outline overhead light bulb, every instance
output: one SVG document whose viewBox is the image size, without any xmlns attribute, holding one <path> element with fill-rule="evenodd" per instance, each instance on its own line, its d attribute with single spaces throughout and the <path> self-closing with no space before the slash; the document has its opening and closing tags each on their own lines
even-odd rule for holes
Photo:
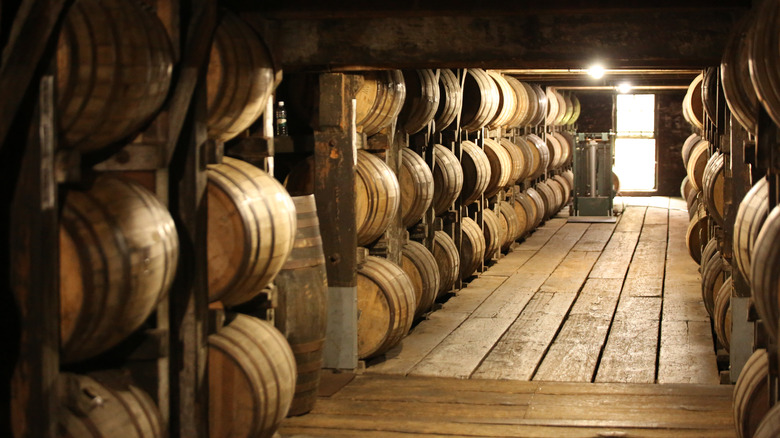
<svg viewBox="0 0 780 438">
<path fill-rule="evenodd" d="M 595 64 L 591 66 L 590 66 L 587 71 L 589 75 L 595 79 L 599 79 L 603 77 L 605 72 L 605 71 L 604 67 L 600 64 Z"/>
<path fill-rule="evenodd" d="M 631 84 L 627 82 L 623 82 L 622 84 L 621 82 L 617 88 L 619 92 L 620 93 L 625 94 L 629 93 L 632 89 L 632 85 Z"/>
</svg>

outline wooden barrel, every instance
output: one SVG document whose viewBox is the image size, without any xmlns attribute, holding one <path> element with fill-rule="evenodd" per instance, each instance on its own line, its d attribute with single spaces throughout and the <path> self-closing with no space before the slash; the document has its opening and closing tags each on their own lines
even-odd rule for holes
<svg viewBox="0 0 780 438">
<path fill-rule="evenodd" d="M 563 157 L 563 147 L 558 138 L 557 138 L 552 134 L 548 134 L 546 137 L 546 142 L 548 149 L 550 153 L 550 162 L 548 166 L 550 170 L 555 169 L 561 166 Z"/>
<path fill-rule="evenodd" d="M 170 288 L 176 271 L 179 252 L 179 242 L 174 222 L 167 209 L 152 194 L 137 183 L 105 175 L 99 177 L 88 191 L 71 191 L 66 194 L 59 229 L 60 334 L 63 362 L 72 362 L 89 358 L 114 346 L 134 331 L 143 323 Z"/>
<path fill-rule="evenodd" d="M 440 144 L 434 145 L 434 157 L 435 165 L 433 170 L 434 190 L 432 203 L 436 215 L 439 216 L 447 212 L 455 201 L 459 197 L 463 187 L 464 177 L 462 168 L 458 159 L 452 151 Z"/>
<path fill-rule="evenodd" d="M 687 174 L 692 185 L 697 190 L 702 190 L 703 186 L 703 174 L 709 158 L 709 142 L 702 140 L 694 146 L 688 161 Z"/>
<path fill-rule="evenodd" d="M 322 351 L 326 333 L 328 294 L 327 275 L 315 199 L 313 195 L 292 197 L 296 210 L 297 228 L 292 252 L 274 281 L 278 289 L 277 305 L 275 309 L 275 325 L 285 336 L 294 354 L 297 374 L 295 393 L 288 415 L 299 415 L 309 412 L 314 406 L 317 396 L 322 365 Z"/>
<path fill-rule="evenodd" d="M 275 179 L 262 170 L 243 161 L 224 156 L 222 164 L 208 165 L 208 179 L 207 191 L 208 201 L 208 273 L 209 301 L 221 300 L 226 306 L 241 304 L 256 296 L 269 283 L 275 278 L 292 250 L 296 231 L 295 205 L 284 187 Z"/>
<path fill-rule="evenodd" d="M 522 199 L 516 196 L 514 198 L 507 201 L 511 204 L 514 210 L 517 217 L 518 225 L 518 239 L 524 236 L 527 231 L 529 227 L 528 219 L 529 215 L 527 210 L 528 206 L 528 202 L 530 202 L 524 194 L 521 194 Z"/>
<path fill-rule="evenodd" d="M 423 215 L 428 209 L 433 201 L 434 189 L 434 178 L 430 169 L 423 158 L 415 152 L 407 148 L 401 149 L 401 166 L 399 178 L 400 192 L 400 205 L 403 225 L 408 228 L 419 222 Z"/>
<path fill-rule="evenodd" d="M 453 287 L 458 278 L 460 270 L 460 259 L 457 248 L 452 238 L 443 231 L 435 231 L 433 250 L 433 255 L 436 260 L 440 275 L 440 288 L 438 292 L 437 297 L 449 292 Z"/>
<path fill-rule="evenodd" d="M 762 178 L 751 188 L 739 204 L 733 230 L 733 254 L 738 268 L 748 283 L 752 284 L 752 262 L 755 243 L 768 214 L 768 200 L 769 192 L 766 179 Z"/>
<path fill-rule="evenodd" d="M 517 110 L 517 99 L 515 93 L 510 85 L 502 74 L 495 71 L 489 70 L 487 72 L 491 79 L 495 82 L 499 96 L 499 101 L 498 108 L 494 117 L 486 126 L 490 129 L 496 129 L 503 126 L 507 126 L 511 119 L 513 119 Z"/>
<path fill-rule="evenodd" d="M 703 79 L 703 74 L 699 74 L 694 79 L 689 86 L 683 101 L 683 106 L 682 111 L 684 116 L 689 123 L 699 130 L 703 128 L 704 115 L 703 108 L 702 92 L 701 87 Z"/>
<path fill-rule="evenodd" d="M 574 174 L 572 170 L 565 170 L 561 175 L 562 177 L 566 179 L 570 187 L 573 191 L 574 187 Z"/>
<path fill-rule="evenodd" d="M 703 187 L 702 192 L 705 204 L 711 217 L 718 225 L 723 226 L 725 204 L 724 193 L 724 155 L 717 152 L 711 156 L 705 167 L 702 178 Z"/>
<path fill-rule="evenodd" d="M 724 281 L 722 286 L 717 292 L 715 299 L 715 305 L 713 317 L 714 329 L 718 340 L 727 352 L 730 350 L 730 344 L 732 325 L 732 313 L 730 305 L 730 301 L 732 288 L 732 276 Z"/>
<path fill-rule="evenodd" d="M 758 100 L 765 109 L 776 125 L 780 125 L 780 91 L 777 87 L 780 82 L 780 75 L 778 71 L 777 53 L 778 43 L 774 34 L 778 24 L 778 5 L 772 1 L 757 5 L 756 20 L 751 27 L 748 37 L 749 61 L 750 66 L 749 71 L 752 84 Z"/>
<path fill-rule="evenodd" d="M 236 136 L 245 130 L 261 116 L 274 89 L 275 74 L 270 52 L 253 29 L 236 15 L 231 13 L 225 13 L 217 26 L 212 44 L 207 74 L 207 125 L 209 138 L 226 141 Z"/>
<path fill-rule="evenodd" d="M 543 181 L 536 184 L 535 187 L 536 191 L 541 195 L 541 198 L 544 204 L 544 214 L 543 219 L 546 221 L 556 213 L 558 207 L 556 203 L 556 197 L 553 191 L 546 182 Z"/>
<path fill-rule="evenodd" d="M 365 262 L 359 265 L 357 273 L 358 341 L 358 358 L 363 359 L 374 357 L 383 353 L 398 344 L 408 332 L 412 324 L 416 306 L 414 290 L 411 280 L 401 267 L 383 258 L 367 255 Z"/>
<path fill-rule="evenodd" d="M 568 200 L 568 189 L 563 185 L 568 183 L 561 178 L 563 181 L 563 183 L 559 180 L 555 178 L 548 178 L 547 182 L 548 186 L 552 189 L 556 197 L 557 211 L 560 211 Z"/>
<path fill-rule="evenodd" d="M 497 254 L 506 238 L 502 233 L 502 230 L 499 223 L 499 217 L 493 209 L 485 208 L 479 213 L 483 223 L 483 235 L 485 243 L 485 251 L 484 260 L 492 260 Z"/>
<path fill-rule="evenodd" d="M 722 88 L 726 102 L 732 114 L 740 124 L 749 132 L 755 134 L 757 130 L 758 99 L 750 77 L 749 62 L 750 51 L 748 38 L 749 30 L 756 18 L 755 10 L 749 10 L 731 30 L 731 35 L 725 47 L 720 67 Z"/>
<path fill-rule="evenodd" d="M 681 182 L 680 191 L 682 198 L 687 200 L 689 194 L 693 189 L 693 188 L 687 175 L 686 175 Z"/>
<path fill-rule="evenodd" d="M 612 191 L 613 195 L 619 195 L 620 193 L 620 180 L 619 178 L 613 167 L 612 172 Z"/>
<path fill-rule="evenodd" d="M 59 124 L 66 147 L 88 152 L 124 139 L 141 129 L 158 111 L 167 97 L 171 80 L 173 61 L 173 52 L 166 30 L 155 14 L 138 2 L 118 0 L 78 0 L 68 11 L 60 31 L 57 49 L 57 88 Z"/>
<path fill-rule="evenodd" d="M 425 246 L 418 242 L 409 239 L 402 248 L 402 253 L 401 266 L 408 276 L 412 284 L 416 303 L 414 315 L 418 317 L 429 311 L 432 307 L 438 294 L 440 287 L 440 277 L 437 262 L 433 255 Z"/>
<path fill-rule="evenodd" d="M 544 121 L 547 126 L 552 126 L 557 125 L 557 121 L 561 118 L 561 106 L 565 105 L 561 98 L 560 100 L 556 91 L 551 87 L 546 87 L 547 106 L 547 110 Z M 565 114 L 565 107 L 563 110 Z"/>
<path fill-rule="evenodd" d="M 439 104 L 434 118 L 435 126 L 435 132 L 440 132 L 444 129 L 450 126 L 461 112 L 463 99 L 462 89 L 456 76 L 451 69 L 439 69 L 439 91 L 440 95 Z"/>
<path fill-rule="evenodd" d="M 774 438 L 780 436 L 780 404 L 775 404 L 764 417 L 752 438 Z"/>
<path fill-rule="evenodd" d="M 692 219 L 694 214 L 695 214 L 699 207 L 699 203 L 698 201 L 701 191 L 695 189 L 691 189 L 686 200 L 689 215 L 689 219 Z"/>
<path fill-rule="evenodd" d="M 519 80 L 511 76 L 505 75 L 504 78 L 507 82 L 515 95 L 516 106 L 516 110 L 514 114 L 507 123 L 507 126 L 511 128 L 515 127 L 519 127 L 527 125 L 533 115 L 534 110 L 532 106 L 533 102 L 530 93 L 533 91 L 525 86 Z M 534 93 L 533 99 L 535 99 L 535 95 Z"/>
<path fill-rule="evenodd" d="M 500 144 L 510 156 L 511 162 L 508 181 L 505 187 L 511 187 L 523 178 L 527 173 L 525 157 L 519 146 L 506 139 L 501 138 Z"/>
<path fill-rule="evenodd" d="M 293 398 L 296 382 L 296 366 L 293 352 L 282 334 L 268 322 L 243 314 L 236 313 L 229 315 L 230 322 L 208 338 L 209 437 L 271 437 L 287 414 Z"/>
<path fill-rule="evenodd" d="M 514 206 L 520 226 L 521 236 L 522 237 L 532 230 L 533 225 L 536 215 L 536 208 L 534 202 L 526 193 L 518 192 L 515 196 L 515 202 Z"/>
<path fill-rule="evenodd" d="M 549 106 L 548 98 L 546 92 L 542 89 L 540 85 L 536 84 L 529 84 L 531 88 L 536 95 L 537 108 L 536 115 L 530 123 L 531 126 L 535 126 L 540 124 L 544 122 L 546 117 L 548 113 L 548 104 Z"/>
<path fill-rule="evenodd" d="M 571 120 L 574 114 L 574 106 L 573 101 L 571 97 L 571 93 L 567 92 L 560 92 L 564 99 L 566 111 L 564 116 L 560 122 L 560 125 L 567 125 L 571 123 Z"/>
<path fill-rule="evenodd" d="M 486 246 L 481 227 L 474 220 L 469 217 L 463 217 L 460 223 L 461 231 L 460 260 L 460 279 L 465 279 L 469 277 L 477 271 L 481 265 L 485 257 Z"/>
<path fill-rule="evenodd" d="M 684 167 L 687 168 L 687 164 L 693 147 L 703 140 L 697 133 L 692 133 L 685 141 L 681 149 L 681 154 Z"/>
<path fill-rule="evenodd" d="M 508 251 L 513 243 L 521 236 L 522 231 L 520 228 L 520 224 L 519 219 L 512 205 L 507 202 L 501 202 L 499 205 L 499 226 L 506 229 L 506 237 L 502 245 L 502 250 Z"/>
<path fill-rule="evenodd" d="M 539 165 L 539 157 L 535 145 L 532 145 L 530 141 L 522 137 L 515 137 L 514 143 L 519 149 L 523 157 L 525 164 L 525 168 L 520 180 L 524 181 L 531 178 Z"/>
<path fill-rule="evenodd" d="M 85 437 L 100 438 L 104 437 L 151 438 L 161 438 L 165 436 L 163 423 L 158 409 L 150 396 L 133 383 L 124 371 L 103 371 L 85 375 L 65 373 L 60 374 L 60 383 L 64 394 L 58 422 L 58 437 Z"/>
<path fill-rule="evenodd" d="M 400 187 L 396 176 L 388 165 L 379 157 L 364 150 L 357 150 L 357 164 L 355 168 L 355 207 L 358 245 L 367 245 L 382 236 L 396 215 L 400 206 Z"/>
<path fill-rule="evenodd" d="M 722 286 L 725 279 L 724 264 L 720 252 L 716 251 L 714 255 L 706 262 L 702 258 L 702 298 L 706 309 L 710 316 L 714 317 L 715 300 L 715 296 Z"/>
<path fill-rule="evenodd" d="M 706 265 L 707 262 L 719 251 L 718 244 L 718 240 L 715 238 L 711 238 L 704 247 L 702 251 L 701 262 L 702 265 Z"/>
<path fill-rule="evenodd" d="M 581 103 L 575 94 L 571 93 L 570 95 L 572 100 L 573 109 L 573 113 L 571 118 L 568 122 L 569 125 L 572 125 L 577 122 L 581 113 Z"/>
<path fill-rule="evenodd" d="M 410 134 L 419 132 L 433 120 L 439 106 L 440 96 L 439 82 L 435 72 L 430 69 L 402 70 L 406 90 L 406 96 L 398 117 L 398 125 L 401 131 Z"/>
<path fill-rule="evenodd" d="M 718 122 L 717 110 L 718 100 L 718 96 L 720 88 L 718 77 L 719 67 L 707 67 L 704 71 L 704 75 L 702 83 L 702 97 L 704 109 L 704 114 L 708 120 L 710 120 L 713 126 L 717 126 Z"/>
<path fill-rule="evenodd" d="M 487 157 L 490 169 L 488 182 L 485 188 L 484 195 L 487 198 L 494 196 L 500 190 L 508 185 L 512 170 L 513 163 L 512 158 L 504 147 L 498 142 L 489 138 L 484 138 L 484 153 Z"/>
<path fill-rule="evenodd" d="M 544 219 L 545 215 L 545 205 L 544 201 L 538 191 L 532 187 L 531 187 L 526 190 L 527 194 L 534 203 L 535 207 L 535 217 L 532 228 L 538 228 L 538 227 Z"/>
<path fill-rule="evenodd" d="M 708 224 L 709 220 L 709 216 L 701 210 L 697 210 L 694 214 L 687 229 L 686 236 L 686 245 L 690 255 L 697 264 L 701 264 L 701 251 L 702 243 L 709 240 Z"/>
<path fill-rule="evenodd" d="M 357 130 L 370 136 L 390 125 L 400 112 L 406 96 L 406 89 L 403 75 L 400 70 L 387 70 L 367 72 L 362 75 L 363 82 L 356 94 L 356 122 Z"/>
<path fill-rule="evenodd" d="M 770 403 L 768 382 L 769 362 L 767 353 L 765 349 L 756 349 L 745 364 L 735 385 L 733 396 L 734 422 L 738 438 L 748 438 L 753 437 L 761 421 L 768 412 Z"/>
<path fill-rule="evenodd" d="M 494 80 L 483 70 L 479 68 L 468 68 L 463 87 L 463 100 L 461 116 L 461 128 L 470 131 L 476 131 L 487 125 L 495 116 L 499 108 L 500 96 L 498 88 Z"/>
<path fill-rule="evenodd" d="M 531 151 L 534 155 L 534 160 L 537 165 L 534 172 L 529 176 L 532 178 L 537 178 L 546 172 L 549 167 L 551 158 L 549 149 L 544 140 L 534 134 L 529 134 L 525 137 L 531 146 Z"/>
<path fill-rule="evenodd" d="M 780 207 L 775 206 L 769 214 L 755 242 L 753 249 L 751 264 L 752 274 L 753 298 L 759 314 L 763 320 L 771 338 L 776 340 L 778 327 L 778 321 L 780 310 L 780 300 L 778 300 L 778 291 L 780 291 L 780 247 Z"/>
<path fill-rule="evenodd" d="M 461 142 L 461 159 L 460 161 L 463 172 L 463 186 L 461 194 L 461 205 L 465 206 L 470 204 L 479 199 L 487 187 L 491 177 L 491 164 L 485 152 L 479 146 L 469 140 Z"/>
<path fill-rule="evenodd" d="M 566 205 L 571 201 L 572 197 L 572 187 L 569 182 L 564 176 L 560 175 L 556 175 L 551 179 L 558 183 L 560 187 L 562 198 L 562 207 Z"/>
<path fill-rule="evenodd" d="M 573 155 L 572 151 L 574 147 L 575 142 L 574 138 L 570 133 L 566 132 L 557 132 L 552 135 L 558 139 L 561 144 L 562 150 L 562 156 L 560 166 L 563 167 L 570 166 L 572 161 Z"/>
</svg>

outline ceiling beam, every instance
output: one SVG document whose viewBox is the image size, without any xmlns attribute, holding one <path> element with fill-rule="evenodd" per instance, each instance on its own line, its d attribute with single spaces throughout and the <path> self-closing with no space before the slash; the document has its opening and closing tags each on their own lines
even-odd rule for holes
<svg viewBox="0 0 780 438">
<path fill-rule="evenodd" d="M 505 69 L 524 68 L 585 68 L 595 60 L 601 61 L 606 68 L 655 68 L 696 69 L 719 64 L 731 27 L 742 14 L 742 10 L 702 9 L 688 15 L 671 10 L 643 11 L 622 11 L 611 13 L 580 13 L 561 15 L 552 12 L 533 15 L 459 16 L 435 16 L 269 20 L 257 12 L 244 13 L 245 17 L 260 27 L 272 26 L 278 39 L 276 50 L 283 68 L 290 70 L 361 68 L 433 68 L 476 67 Z"/>
</svg>

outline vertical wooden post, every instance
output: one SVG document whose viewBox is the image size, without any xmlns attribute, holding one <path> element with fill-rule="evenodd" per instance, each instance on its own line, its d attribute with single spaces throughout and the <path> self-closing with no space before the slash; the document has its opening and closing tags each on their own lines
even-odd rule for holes
<svg viewBox="0 0 780 438">
<path fill-rule="evenodd" d="M 58 206 L 54 173 L 54 153 L 56 146 L 54 80 L 53 75 L 45 75 L 40 80 L 37 93 L 29 93 L 37 98 L 29 129 L 26 145 L 19 145 L 24 148 L 19 176 L 11 206 L 10 229 L 10 249 L 10 269 L 11 283 L 19 312 L 21 327 L 19 357 L 11 385 L 11 414 L 14 437 L 56 437 L 58 402 L 56 383 L 59 371 L 59 247 Z"/>
<path fill-rule="evenodd" d="M 314 133 L 315 145 L 315 180 L 314 189 L 322 237 L 328 280 L 328 324 L 323 354 L 324 368 L 355 369 L 357 365 L 357 303 L 356 250 L 357 244 L 354 191 L 356 150 L 355 137 L 355 113 L 349 77 L 340 73 L 322 73 L 319 79 L 320 94 L 318 128 Z"/>
<path fill-rule="evenodd" d="M 732 265 L 733 289 L 731 301 L 732 313 L 732 329 L 730 355 L 730 378 L 733 384 L 737 380 L 745 363 L 753 351 L 753 323 L 748 321 L 748 314 L 750 295 L 750 289 L 744 277 L 736 266 L 736 261 L 732 257 Z M 744 197 L 750 187 L 750 172 L 749 167 L 746 163 L 745 150 L 746 133 L 733 117 L 727 117 L 724 130 L 729 136 L 730 149 L 731 189 L 730 196 L 736 204 L 734 218 L 738 204 Z M 729 220 L 733 220 L 729 213 Z"/>
<path fill-rule="evenodd" d="M 172 158 L 169 184 L 171 192 L 170 200 L 171 208 L 178 230 L 181 250 L 177 275 L 170 293 L 170 327 L 171 331 L 170 388 L 171 436 L 186 438 L 208 437 L 208 413 L 207 334 L 208 315 L 207 264 L 207 232 L 206 163 L 202 161 L 207 141 L 206 128 L 206 91 L 204 85 L 195 89 L 177 148 Z M 205 84 L 205 68 L 201 68 L 199 84 Z"/>
</svg>

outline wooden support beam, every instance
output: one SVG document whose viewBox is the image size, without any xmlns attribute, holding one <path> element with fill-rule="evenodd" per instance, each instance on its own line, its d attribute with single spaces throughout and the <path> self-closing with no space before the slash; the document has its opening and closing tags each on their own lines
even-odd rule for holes
<svg viewBox="0 0 780 438">
<path fill-rule="evenodd" d="M 0 101 L 0 147 L 6 147 L 6 137 L 9 131 L 28 88 L 33 83 L 34 73 L 52 40 L 57 34 L 57 30 L 66 10 L 71 1 L 67 0 L 27 0 L 22 3 L 17 12 L 9 38 L 2 55 L 2 64 L 0 68 L 0 93 L 3 97 Z"/>
<path fill-rule="evenodd" d="M 207 226 L 206 167 L 204 150 L 207 144 L 206 123 L 206 89 L 202 86 L 194 89 L 187 114 L 179 142 L 171 161 L 169 185 L 170 191 L 170 208 L 177 226 L 181 250 L 176 278 L 169 294 L 171 342 L 170 357 L 170 436 L 179 437 L 207 438 L 208 434 L 208 400 L 207 337 L 208 331 Z M 205 65 L 200 68 L 196 82 L 204 83 L 206 70 Z"/>
<path fill-rule="evenodd" d="M 691 13 L 659 9 L 650 11 L 640 10 L 607 11 L 603 13 L 586 13 L 560 14 L 550 11 L 515 16 L 506 14 L 482 15 L 391 16 L 381 17 L 299 19 L 278 21 L 279 49 L 282 65 L 288 70 L 316 67 L 325 68 L 424 68 L 477 66 L 487 68 L 584 68 L 597 59 L 610 68 L 674 67 L 693 68 L 719 64 L 730 28 L 740 14 L 739 10 L 702 9 Z"/>
<path fill-rule="evenodd" d="M 324 366 L 329 368 L 353 369 L 357 367 L 357 307 L 356 288 L 357 284 L 356 267 L 357 230 L 355 212 L 355 113 L 353 105 L 353 89 L 350 76 L 339 73 L 322 73 L 319 79 L 319 125 L 314 134 L 315 142 L 315 184 L 314 189 L 326 263 L 329 290 L 328 307 L 328 324 L 324 354 Z"/>
<path fill-rule="evenodd" d="M 59 246 L 58 205 L 54 169 L 54 158 L 56 146 L 54 82 L 53 74 L 41 77 L 36 93 L 29 93 L 26 98 L 35 99 L 35 107 L 30 123 L 26 145 L 18 145 L 24 149 L 19 176 L 11 206 L 10 228 L 2 230 L 10 234 L 10 247 L 3 246 L 4 251 L 10 251 L 9 267 L 13 292 L 18 310 L 21 338 L 12 342 L 19 342 L 18 359 L 11 384 L 11 417 L 13 424 L 13 437 L 56 437 L 59 401 L 56 386 L 59 371 Z M 14 349 L 8 352 L 14 359 Z"/>
</svg>

